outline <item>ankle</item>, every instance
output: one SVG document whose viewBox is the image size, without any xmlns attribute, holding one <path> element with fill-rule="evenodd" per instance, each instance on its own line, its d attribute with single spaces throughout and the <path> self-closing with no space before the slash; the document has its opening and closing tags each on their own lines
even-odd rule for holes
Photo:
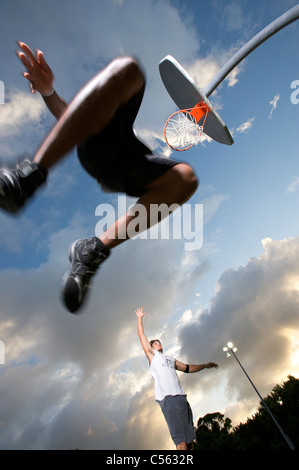
<svg viewBox="0 0 299 470">
<path fill-rule="evenodd" d="M 37 164 L 28 160 L 24 160 L 24 161 L 17 165 L 17 172 L 20 178 L 20 183 L 29 198 L 33 194 L 38 187 L 45 183 L 47 176 L 47 172 L 41 167 Z"/>
<path fill-rule="evenodd" d="M 100 238 L 94 237 L 96 249 L 97 251 L 101 251 L 103 254 L 108 256 L 110 252 L 110 249 L 104 244 Z"/>
</svg>

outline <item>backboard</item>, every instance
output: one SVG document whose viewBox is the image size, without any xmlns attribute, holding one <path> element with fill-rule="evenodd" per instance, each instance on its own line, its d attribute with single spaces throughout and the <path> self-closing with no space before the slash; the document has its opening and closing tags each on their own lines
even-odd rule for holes
<svg viewBox="0 0 299 470">
<path fill-rule="evenodd" d="M 233 139 L 226 125 L 214 108 L 202 90 L 197 85 L 186 71 L 171 55 L 167 55 L 159 64 L 159 71 L 164 85 L 170 96 L 178 107 L 181 110 L 194 107 L 200 102 L 204 101 L 208 107 L 210 111 L 207 115 L 204 127 L 204 133 L 214 140 L 222 144 L 231 145 L 234 143 Z"/>
</svg>

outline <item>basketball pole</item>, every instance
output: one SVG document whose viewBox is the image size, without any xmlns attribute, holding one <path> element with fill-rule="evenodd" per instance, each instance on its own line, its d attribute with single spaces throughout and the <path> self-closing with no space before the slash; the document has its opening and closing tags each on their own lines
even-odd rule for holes
<svg viewBox="0 0 299 470">
<path fill-rule="evenodd" d="M 246 57 L 255 49 L 269 38 L 285 27 L 299 18 L 299 5 L 297 5 L 289 10 L 267 26 L 242 47 L 237 53 L 233 55 L 231 59 L 222 67 L 218 73 L 208 85 L 204 90 L 205 95 L 208 97 L 219 85 L 230 72 Z"/>
</svg>

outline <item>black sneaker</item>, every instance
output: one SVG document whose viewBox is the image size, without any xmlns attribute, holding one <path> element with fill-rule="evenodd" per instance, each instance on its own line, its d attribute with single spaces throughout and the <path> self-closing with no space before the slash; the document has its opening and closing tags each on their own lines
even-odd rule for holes
<svg viewBox="0 0 299 470">
<path fill-rule="evenodd" d="M 69 248 L 69 257 L 71 264 L 71 269 L 64 274 L 62 281 L 62 298 L 67 308 L 71 313 L 75 313 L 82 305 L 90 285 L 90 279 L 96 272 L 100 264 L 109 257 L 110 251 L 98 238 L 95 237 L 90 239 L 78 240 L 72 243 Z"/>
<path fill-rule="evenodd" d="M 0 208 L 4 209 L 6 212 L 15 213 L 21 209 L 29 197 L 33 194 L 36 189 L 46 181 L 47 174 L 40 166 L 35 163 L 26 160 L 19 164 L 18 164 L 14 170 L 4 169 L 0 169 Z"/>
</svg>

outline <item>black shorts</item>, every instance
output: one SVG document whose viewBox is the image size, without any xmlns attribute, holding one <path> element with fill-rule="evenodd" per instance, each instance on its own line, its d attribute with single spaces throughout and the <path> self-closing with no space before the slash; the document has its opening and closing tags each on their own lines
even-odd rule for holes
<svg viewBox="0 0 299 470">
<path fill-rule="evenodd" d="M 118 111 L 110 123 L 98 134 L 90 138 L 78 147 L 77 151 L 79 159 L 82 165 L 90 175 L 97 179 L 103 190 L 111 192 L 123 192 L 131 196 L 141 196 L 145 191 L 145 187 L 151 182 L 161 176 L 168 170 L 180 162 L 168 158 L 158 157 L 144 144 L 136 137 L 133 129 L 133 125 L 140 107 L 143 98 L 145 85 L 139 93 Z"/>
</svg>

